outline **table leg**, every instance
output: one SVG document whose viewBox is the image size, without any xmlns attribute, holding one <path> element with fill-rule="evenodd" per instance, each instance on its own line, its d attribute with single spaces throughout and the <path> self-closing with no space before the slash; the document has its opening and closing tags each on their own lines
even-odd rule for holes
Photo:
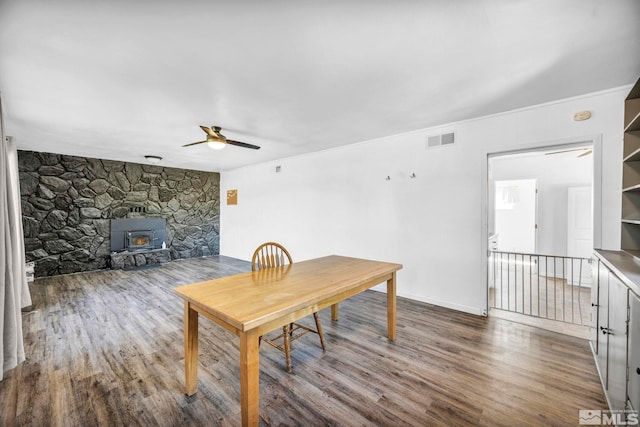
<svg viewBox="0 0 640 427">
<path fill-rule="evenodd" d="M 241 400 L 242 426 L 258 426 L 259 422 L 259 337 L 255 332 L 240 332 L 240 360 Z"/>
<path fill-rule="evenodd" d="M 334 303 L 336 304 L 331 305 L 331 317 L 333 321 L 337 321 L 338 319 L 338 303 Z"/>
<path fill-rule="evenodd" d="M 184 335 L 185 357 L 185 378 L 186 394 L 189 396 L 195 394 L 197 390 L 198 351 L 198 312 L 192 309 L 189 302 L 185 301 L 184 304 Z"/>
<path fill-rule="evenodd" d="M 397 273 L 393 272 L 391 278 L 387 282 L 387 305 L 388 327 L 388 338 L 391 340 L 395 340 L 396 336 L 396 274 Z"/>
</svg>

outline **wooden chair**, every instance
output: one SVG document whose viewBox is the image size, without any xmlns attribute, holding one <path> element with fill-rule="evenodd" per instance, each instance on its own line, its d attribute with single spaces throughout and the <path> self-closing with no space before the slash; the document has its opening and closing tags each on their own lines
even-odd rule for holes
<svg viewBox="0 0 640 427">
<path fill-rule="evenodd" d="M 291 342 L 310 332 L 318 334 L 324 352 L 326 348 L 322 329 L 317 312 L 313 313 L 316 327 L 315 330 L 304 325 L 293 322 L 284 326 L 281 334 L 272 338 L 260 337 L 260 342 L 264 341 L 279 350 L 285 353 L 286 357 L 286 369 L 290 374 L 292 370 L 291 363 Z M 288 251 L 280 244 L 273 242 L 266 242 L 259 246 L 255 251 L 252 258 L 252 271 L 255 271 L 292 264 L 292 258 Z"/>
</svg>

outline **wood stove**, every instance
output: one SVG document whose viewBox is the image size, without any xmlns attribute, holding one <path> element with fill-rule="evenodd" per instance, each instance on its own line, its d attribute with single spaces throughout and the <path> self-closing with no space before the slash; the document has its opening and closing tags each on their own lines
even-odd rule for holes
<svg viewBox="0 0 640 427">
<path fill-rule="evenodd" d="M 126 232 L 126 241 L 125 250 L 130 251 L 142 250 L 147 249 L 154 249 L 155 234 L 156 236 L 155 230 L 131 230 Z"/>
<path fill-rule="evenodd" d="M 111 252 L 136 251 L 146 251 L 162 248 L 162 243 L 166 241 L 166 220 L 162 218 L 132 218 L 130 219 L 115 219 L 111 220 Z"/>
</svg>

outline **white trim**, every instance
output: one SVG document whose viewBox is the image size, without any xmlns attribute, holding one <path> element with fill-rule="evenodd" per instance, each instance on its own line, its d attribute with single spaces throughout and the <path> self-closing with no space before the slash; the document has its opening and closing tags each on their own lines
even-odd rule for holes
<svg viewBox="0 0 640 427">
<path fill-rule="evenodd" d="M 422 296 L 410 293 L 400 292 L 396 291 L 396 296 L 426 303 L 454 310 L 481 316 L 486 315 L 480 308 L 463 305 L 455 304 L 447 301 L 443 301 Z M 386 286 L 382 282 L 381 284 L 369 289 L 371 290 L 386 294 Z"/>
<path fill-rule="evenodd" d="M 495 113 L 464 120 L 462 121 L 452 123 L 451 125 L 472 122 L 478 120 L 482 120 L 520 112 L 526 111 L 543 107 L 565 103 L 603 95 L 609 93 L 621 91 L 630 91 L 633 85 L 631 84 L 590 93 L 541 103 L 502 112 Z"/>
<path fill-rule="evenodd" d="M 408 293 L 398 293 L 397 296 L 430 304 L 442 307 L 475 315 L 479 316 L 483 316 L 483 311 L 477 307 L 473 307 L 451 303 L 447 301 L 443 301 L 422 296 Z"/>
<path fill-rule="evenodd" d="M 485 295 L 485 300 L 484 313 L 489 313 L 489 288 L 488 265 L 489 254 L 488 241 L 489 236 L 488 229 L 488 195 L 489 181 L 488 166 L 490 153 L 484 149 L 481 153 L 481 177 L 480 181 L 481 187 L 481 213 L 480 218 L 481 218 L 480 261 L 480 273 L 481 281 Z"/>
<path fill-rule="evenodd" d="M 598 134 L 593 137 L 593 203 L 593 244 L 594 248 L 601 248 L 602 246 L 603 211 L 602 194 L 602 167 L 603 157 L 602 134 Z"/>
<path fill-rule="evenodd" d="M 406 136 L 421 135 L 428 133 L 445 133 L 452 132 L 456 133 L 456 126 L 497 117 L 504 116 L 548 106 L 585 99 L 619 91 L 624 91 L 629 92 L 634 85 L 625 85 L 618 87 L 612 88 L 599 91 L 551 101 L 510 110 L 447 123 L 428 126 L 419 129 L 367 140 L 359 141 L 321 150 L 270 160 L 254 164 L 219 171 L 219 173 L 238 170 L 259 165 L 265 165 L 276 162 L 281 162 L 285 160 L 299 158 L 326 152 L 340 150 L 385 140 L 391 138 Z"/>
</svg>

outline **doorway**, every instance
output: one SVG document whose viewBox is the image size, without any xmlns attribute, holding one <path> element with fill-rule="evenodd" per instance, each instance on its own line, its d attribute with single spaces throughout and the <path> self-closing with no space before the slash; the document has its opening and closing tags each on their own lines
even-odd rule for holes
<svg viewBox="0 0 640 427">
<path fill-rule="evenodd" d="M 589 263 L 594 243 L 594 201 L 599 198 L 599 168 L 595 159 L 595 140 L 576 143 L 542 146 L 516 152 L 487 153 L 487 169 L 486 204 L 488 261 L 487 270 L 487 309 L 497 313 L 506 312 L 520 316 L 516 321 L 527 323 L 543 318 L 578 325 L 588 324 L 588 305 L 590 289 L 590 267 Z M 553 330 L 561 329 L 556 321 Z"/>
</svg>

